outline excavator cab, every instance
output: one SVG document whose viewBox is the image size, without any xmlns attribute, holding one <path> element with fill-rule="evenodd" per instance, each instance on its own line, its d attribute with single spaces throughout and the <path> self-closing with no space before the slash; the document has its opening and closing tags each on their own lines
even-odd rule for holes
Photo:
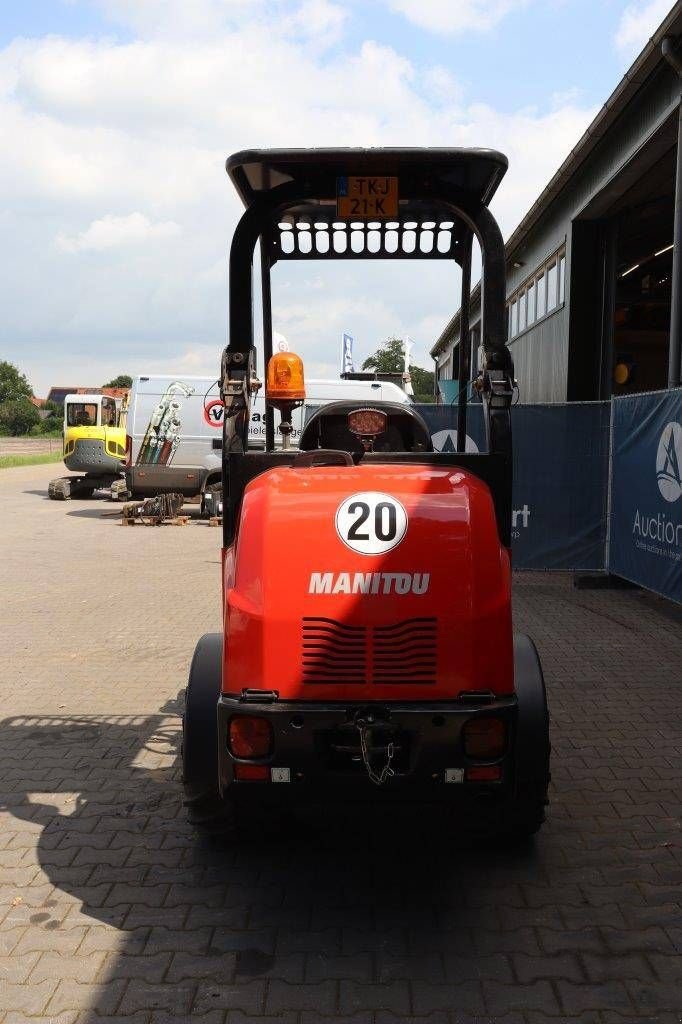
<svg viewBox="0 0 682 1024">
<path fill-rule="evenodd" d="M 183 749 L 184 781 L 190 820 L 200 828 L 240 827 L 242 817 L 257 809 L 271 815 L 312 800 L 330 807 L 347 800 L 378 805 L 434 804 L 467 829 L 523 836 L 536 832 L 544 818 L 549 772 L 548 712 L 541 668 L 532 640 L 511 630 L 512 357 L 506 343 L 503 239 L 488 206 L 507 168 L 506 158 L 493 150 L 455 149 L 245 150 L 227 160 L 227 171 L 246 209 L 231 240 L 229 338 L 219 369 L 224 412 L 223 461 L 223 633 L 204 635 L 196 648 L 187 689 Z M 305 369 L 299 357 L 272 351 L 270 268 L 286 260 L 445 260 L 460 266 L 462 343 L 467 339 L 473 237 L 481 244 L 485 365 L 476 382 L 486 426 L 488 452 L 466 453 L 466 393 L 458 406 L 457 451 L 434 453 L 428 430 L 417 412 L 364 402 L 338 403 L 320 410 L 307 422 L 298 451 L 275 445 L 276 412 L 285 442 L 292 409 L 305 399 Z M 253 317 L 253 259 L 260 244 L 266 414 L 265 451 L 248 450 L 248 426 L 253 397 L 259 388 Z M 460 381 L 468 378 L 467 344 L 461 343 Z"/>
</svg>

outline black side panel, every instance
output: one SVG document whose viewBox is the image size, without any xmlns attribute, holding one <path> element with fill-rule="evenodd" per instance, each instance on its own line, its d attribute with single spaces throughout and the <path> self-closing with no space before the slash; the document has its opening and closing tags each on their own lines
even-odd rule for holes
<svg viewBox="0 0 682 1024">
<path fill-rule="evenodd" d="M 505 547 L 511 547 L 511 462 L 501 455 L 466 453 L 421 453 L 417 455 L 409 453 L 368 453 L 363 456 L 362 463 L 397 465 L 441 466 L 464 469 L 481 479 L 490 489 L 493 500 L 500 540 Z M 226 472 L 223 480 L 229 483 L 223 494 L 223 525 L 225 546 L 231 544 L 235 533 L 238 514 L 244 490 L 248 483 L 257 476 L 270 469 L 293 465 L 298 455 L 296 450 L 285 452 L 253 452 L 229 454 L 226 458 Z"/>
</svg>

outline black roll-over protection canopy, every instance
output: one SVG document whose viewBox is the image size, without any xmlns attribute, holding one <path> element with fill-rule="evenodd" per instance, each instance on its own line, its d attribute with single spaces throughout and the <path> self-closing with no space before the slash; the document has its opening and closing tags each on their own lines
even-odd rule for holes
<svg viewBox="0 0 682 1024">
<path fill-rule="evenodd" d="M 468 381 L 468 322 L 472 239 L 475 234 L 481 246 L 483 303 L 481 343 L 486 357 L 482 386 L 489 451 L 509 464 L 507 504 L 510 510 L 512 357 L 506 343 L 505 277 L 504 246 L 500 230 L 488 207 L 507 168 L 507 158 L 494 149 L 408 148 L 244 150 L 228 158 L 225 167 L 246 209 L 233 235 L 230 256 L 229 341 L 222 360 L 221 391 L 225 406 L 224 431 L 224 482 L 228 475 L 230 456 L 245 454 L 256 355 L 254 346 L 252 269 L 256 244 L 260 242 L 264 351 L 266 363 L 272 352 L 270 268 L 281 260 L 370 259 L 442 259 L 456 261 L 462 267 L 461 331 L 459 380 Z M 458 451 L 464 453 L 466 421 L 466 387 L 458 411 Z M 273 410 L 266 406 L 266 450 L 274 451 Z"/>
</svg>

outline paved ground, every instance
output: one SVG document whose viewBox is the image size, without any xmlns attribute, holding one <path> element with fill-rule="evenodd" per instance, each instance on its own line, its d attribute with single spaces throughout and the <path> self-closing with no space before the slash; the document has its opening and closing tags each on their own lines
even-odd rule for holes
<svg viewBox="0 0 682 1024">
<path fill-rule="evenodd" d="M 176 761 L 182 689 L 194 640 L 218 625 L 218 531 L 196 521 L 185 527 L 121 529 L 108 502 L 51 503 L 44 498 L 50 466 L 0 471 L 0 552 L 3 575 L 0 629 L 5 651 L 0 688 L 5 716 L 0 725 L 0 1022 L 178 1022 L 288 1024 L 466 1024 L 679 1022 L 682 1018 L 682 861 L 680 827 L 682 652 L 681 616 L 668 604 L 638 592 L 575 592 L 566 578 L 525 576 L 516 581 L 516 623 L 537 638 L 547 673 L 553 718 L 554 778 L 549 821 L 532 849 L 515 852 L 468 850 L 437 834 L 404 835 L 398 820 L 382 831 L 347 819 L 255 843 L 210 845 L 194 836 L 183 819 Z"/>
</svg>

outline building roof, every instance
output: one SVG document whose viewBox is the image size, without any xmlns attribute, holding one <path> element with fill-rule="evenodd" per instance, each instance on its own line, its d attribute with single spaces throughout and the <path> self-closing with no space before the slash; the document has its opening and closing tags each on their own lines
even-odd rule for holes
<svg viewBox="0 0 682 1024">
<path fill-rule="evenodd" d="M 104 395 L 116 398 L 123 398 L 129 393 L 129 388 L 111 387 L 64 386 L 54 386 L 49 389 L 46 401 L 60 401 L 52 396 L 56 395 L 61 396 L 62 401 L 67 394 L 73 394 Z"/>
<path fill-rule="evenodd" d="M 682 32 L 682 0 L 678 0 L 646 44 L 634 62 L 554 175 L 522 219 L 505 244 L 505 254 L 507 262 L 511 261 L 528 234 L 563 190 L 570 179 L 587 159 L 598 144 L 657 66 L 665 61 L 661 51 L 661 43 L 666 36 L 679 36 Z M 459 309 L 443 330 L 431 350 L 431 354 L 434 358 L 448 345 L 459 322 Z M 478 298 L 480 291 L 480 282 L 472 292 L 472 301 Z"/>
</svg>

